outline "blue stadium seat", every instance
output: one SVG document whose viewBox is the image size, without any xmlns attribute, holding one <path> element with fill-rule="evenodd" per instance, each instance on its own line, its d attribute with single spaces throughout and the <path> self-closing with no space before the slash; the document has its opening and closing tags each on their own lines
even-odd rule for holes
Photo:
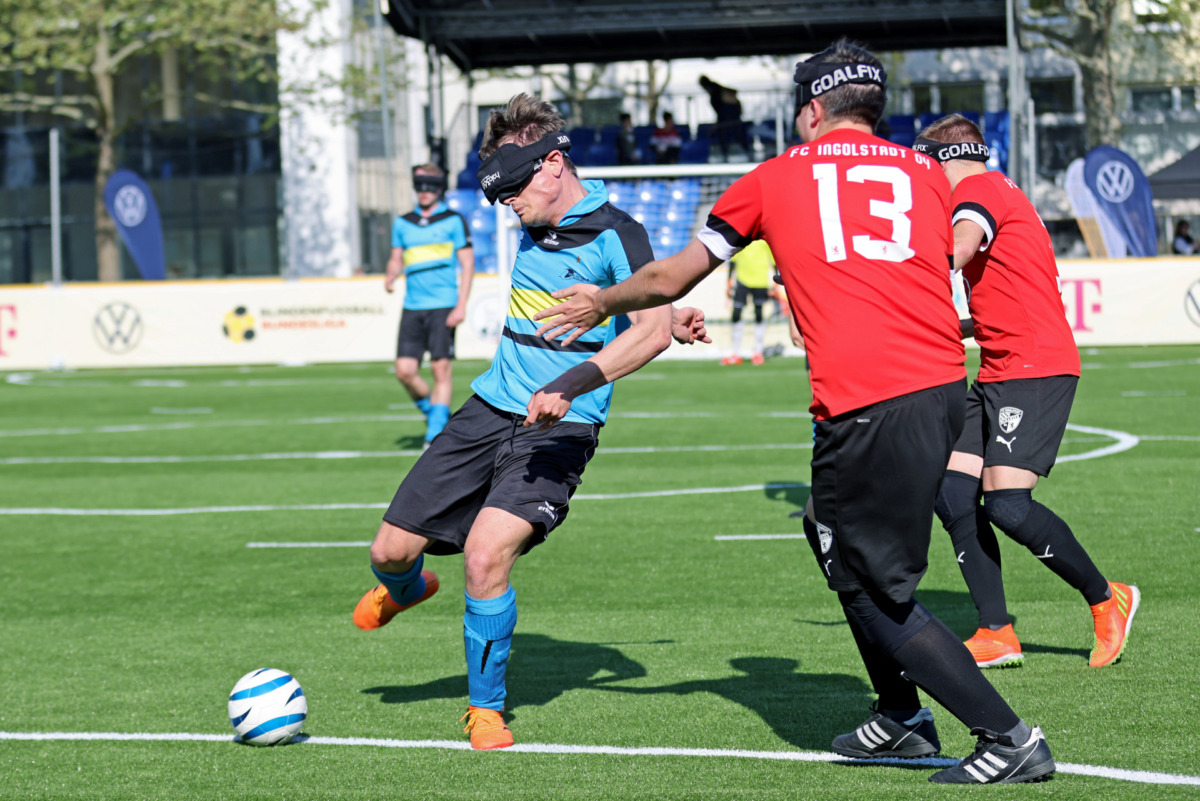
<svg viewBox="0 0 1200 801">
<path fill-rule="evenodd" d="M 579 127 L 571 129 L 567 132 L 572 144 L 572 152 L 585 149 L 596 143 L 597 139 L 597 133 L 593 128 L 585 127 Z"/>
<path fill-rule="evenodd" d="M 920 115 L 918 121 L 918 132 L 922 130 L 943 116 L 943 114 L 931 112 L 927 112 Z"/>
<path fill-rule="evenodd" d="M 459 173 L 456 180 L 456 186 L 458 190 L 474 190 L 479 188 L 479 184 L 477 172 L 477 168 L 473 167 L 468 167 Z"/>
<path fill-rule="evenodd" d="M 981 114 L 977 111 L 958 111 L 957 113 L 968 119 L 976 125 L 982 127 L 982 123 Z"/>
<path fill-rule="evenodd" d="M 616 165 L 617 161 L 617 156 L 615 146 L 602 143 L 597 143 L 587 147 L 587 165 L 599 167 Z M 573 147 L 571 153 L 575 152 Z"/>
<path fill-rule="evenodd" d="M 680 159 L 680 163 L 690 164 L 707 163 L 709 156 L 709 141 L 704 138 L 699 138 L 698 132 L 698 138 L 684 143 L 681 148 Z"/>
</svg>

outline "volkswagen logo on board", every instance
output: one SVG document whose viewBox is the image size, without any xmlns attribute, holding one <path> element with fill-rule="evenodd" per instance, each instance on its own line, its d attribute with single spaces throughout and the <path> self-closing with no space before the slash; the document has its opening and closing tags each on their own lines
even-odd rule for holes
<svg viewBox="0 0 1200 801">
<path fill-rule="evenodd" d="M 96 313 L 93 323 L 93 333 L 98 344 L 105 350 L 114 354 L 123 354 L 132 351 L 140 342 L 144 333 L 144 325 L 139 313 L 132 305 L 121 301 L 115 301 L 104 306 Z"/>
</svg>

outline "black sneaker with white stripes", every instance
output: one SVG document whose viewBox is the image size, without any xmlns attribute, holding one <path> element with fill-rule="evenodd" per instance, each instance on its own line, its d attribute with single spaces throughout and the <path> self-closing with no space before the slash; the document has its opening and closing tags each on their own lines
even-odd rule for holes
<svg viewBox="0 0 1200 801">
<path fill-rule="evenodd" d="M 932 712 L 927 708 L 923 708 L 911 718 L 903 722 L 898 722 L 878 712 L 876 706 L 872 704 L 873 715 L 853 732 L 835 737 L 831 750 L 840 755 L 853 758 L 873 758 L 882 757 L 912 759 L 933 756 L 940 752 L 940 744 L 933 721 Z"/>
<path fill-rule="evenodd" d="M 934 783 L 977 784 L 1036 782 L 1046 781 L 1051 778 L 1057 768 L 1040 728 L 1034 727 L 1028 740 L 1022 745 L 1018 746 L 1009 738 L 984 729 L 972 729 L 971 734 L 978 737 L 979 741 L 972 755 L 961 761 L 959 765 L 933 774 L 929 780 Z"/>
</svg>

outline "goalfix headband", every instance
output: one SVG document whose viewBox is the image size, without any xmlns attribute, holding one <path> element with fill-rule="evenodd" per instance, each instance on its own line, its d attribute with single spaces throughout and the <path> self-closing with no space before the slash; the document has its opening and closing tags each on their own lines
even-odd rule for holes
<svg viewBox="0 0 1200 801">
<path fill-rule="evenodd" d="M 939 163 L 954 159 L 962 159 L 971 161 L 986 162 L 990 159 L 990 150 L 985 144 L 972 142 L 945 143 L 925 138 L 916 138 L 912 149 L 929 156 Z"/>
<path fill-rule="evenodd" d="M 797 85 L 796 94 L 796 112 L 815 98 L 839 86 L 850 83 L 859 84 L 874 84 L 886 89 L 887 72 L 881 67 L 863 63 L 846 63 L 828 62 L 820 63 L 798 62 L 795 69 L 794 80 Z"/>
<path fill-rule="evenodd" d="M 482 163 L 477 172 L 481 188 L 491 205 L 519 194 L 541 165 L 546 156 L 556 150 L 566 153 L 571 147 L 571 141 L 565 132 L 558 131 L 547 134 L 537 141 L 528 145 L 522 146 L 510 142 L 502 145 Z"/>
</svg>

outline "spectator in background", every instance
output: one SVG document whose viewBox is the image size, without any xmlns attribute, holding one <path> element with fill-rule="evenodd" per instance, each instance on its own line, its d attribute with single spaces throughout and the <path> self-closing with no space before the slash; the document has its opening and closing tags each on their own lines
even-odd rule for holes
<svg viewBox="0 0 1200 801">
<path fill-rule="evenodd" d="M 655 164 L 675 164 L 679 162 L 682 144 L 682 137 L 674 122 L 673 114 L 668 111 L 663 113 L 663 123 L 652 132 L 651 142 L 655 155 Z"/>
<path fill-rule="evenodd" d="M 699 79 L 700 86 L 709 94 L 711 104 L 717 116 L 717 122 L 710 130 L 710 137 L 716 138 L 725 160 L 728 161 L 731 144 L 738 144 L 747 154 L 749 150 L 742 118 L 742 107 L 736 91 L 713 81 L 702 74 Z"/>
<path fill-rule="evenodd" d="M 621 113 L 620 118 L 620 129 L 617 136 L 616 144 L 618 165 L 631 165 L 640 163 L 640 154 L 637 147 L 637 142 L 630 113 Z"/>
<path fill-rule="evenodd" d="M 1174 235 L 1172 242 L 1172 252 L 1179 255 L 1191 255 L 1195 253 L 1196 249 L 1194 241 L 1190 234 L 1190 223 L 1186 220 L 1179 220 L 1176 225 Z"/>
</svg>

